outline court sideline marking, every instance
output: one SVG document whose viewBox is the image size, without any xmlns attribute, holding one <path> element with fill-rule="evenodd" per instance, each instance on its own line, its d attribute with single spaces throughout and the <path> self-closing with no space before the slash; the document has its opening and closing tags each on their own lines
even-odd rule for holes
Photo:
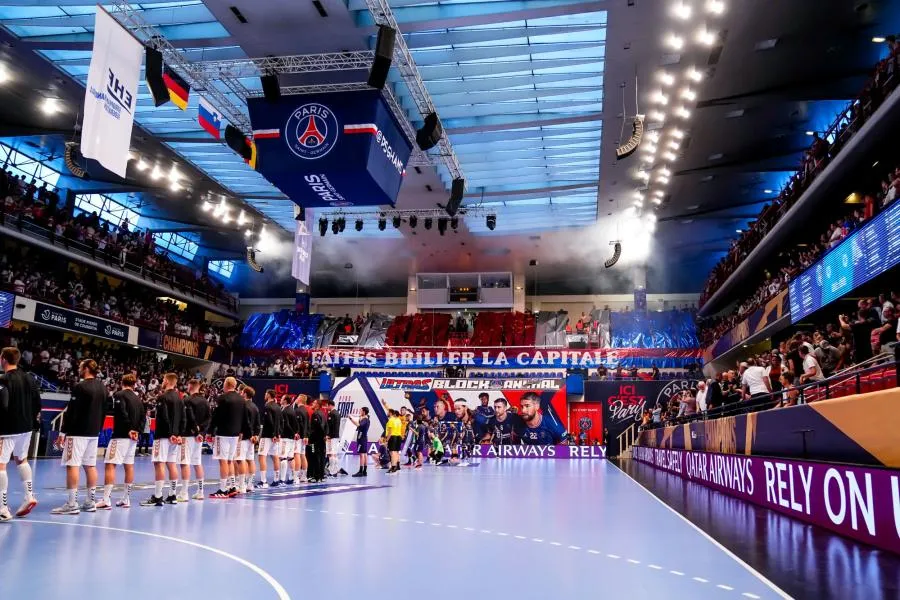
<svg viewBox="0 0 900 600">
<path fill-rule="evenodd" d="M 216 548 L 188 540 L 171 536 L 136 530 L 88 524 L 43 520 L 23 519 L 18 523 L 27 524 L 47 524 L 74 527 L 80 527 L 111 531 L 127 533 L 175 542 L 211 552 L 243 565 L 264 579 L 275 591 L 280 600 L 290 600 L 290 596 L 281 584 L 267 572 L 258 566 L 242 558 Z"/>
<path fill-rule="evenodd" d="M 728 556 L 734 560 L 768 587 L 782 598 L 789 600 L 795 600 L 791 596 L 753 567 L 722 544 L 693 522 L 666 503 L 640 482 L 632 477 L 616 464 L 611 461 L 606 461 L 610 464 L 615 467 L 618 472 L 628 480 L 632 482 L 645 492 L 656 501 L 687 524 L 706 539 Z"/>
</svg>

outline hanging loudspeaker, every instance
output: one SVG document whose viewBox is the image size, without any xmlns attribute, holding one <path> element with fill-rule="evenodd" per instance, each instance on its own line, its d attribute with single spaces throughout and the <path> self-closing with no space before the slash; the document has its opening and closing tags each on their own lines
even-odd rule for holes
<svg viewBox="0 0 900 600">
<path fill-rule="evenodd" d="M 425 117 L 423 127 L 417 131 L 416 138 L 417 144 L 421 150 L 426 151 L 435 146 L 441 138 L 443 134 L 442 126 L 436 113 L 431 113 Z"/>
<path fill-rule="evenodd" d="M 375 52 L 367 83 L 371 87 L 378 89 L 383 89 L 387 80 L 388 73 L 391 66 L 396 36 L 396 30 L 388 26 L 380 25 L 377 36 Z"/>
<path fill-rule="evenodd" d="M 163 78 L 163 62 L 162 53 L 158 50 L 147 46 L 145 49 L 145 78 L 156 108 L 171 100 L 168 89 Z"/>
<path fill-rule="evenodd" d="M 616 154 L 617 160 L 625 158 L 631 155 L 638 147 L 642 139 L 644 128 L 644 115 L 638 115 L 634 118 L 632 135 L 626 143 L 616 148 Z"/>
<path fill-rule="evenodd" d="M 465 180 L 462 178 L 457 178 L 453 180 L 451 187 L 451 194 L 447 202 L 445 209 L 450 218 L 456 216 L 462 202 L 465 188 Z"/>
<path fill-rule="evenodd" d="M 621 243 L 618 241 L 613 241 L 609 243 L 614 246 L 614 252 L 612 257 L 606 261 L 605 261 L 604 265 L 606 268 L 610 268 L 616 264 L 620 257 L 621 253 Z"/>
<path fill-rule="evenodd" d="M 275 103 L 280 99 L 281 95 L 280 85 L 278 79 L 277 74 L 273 73 L 268 73 L 260 77 L 263 93 L 265 98 L 268 102 Z"/>
</svg>

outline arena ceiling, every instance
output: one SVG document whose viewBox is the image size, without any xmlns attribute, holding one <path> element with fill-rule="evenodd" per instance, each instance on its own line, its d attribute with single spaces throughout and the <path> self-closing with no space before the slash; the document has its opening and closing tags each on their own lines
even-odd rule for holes
<svg viewBox="0 0 900 600">
<path fill-rule="evenodd" d="M 488 231 L 483 216 L 463 218 L 456 233 L 367 228 L 314 240 L 314 272 L 323 277 L 348 261 L 398 282 L 415 270 L 526 269 L 529 260 L 539 260 L 545 281 L 556 277 L 564 288 L 600 290 L 607 281 L 599 265 L 610 254 L 609 239 L 624 240 L 622 273 L 649 252 L 656 291 L 695 291 L 737 233 L 779 189 L 810 142 L 806 132 L 824 130 L 840 107 L 859 91 L 884 47 L 870 40 L 899 30 L 898 10 L 888 2 L 721 0 L 722 15 L 707 11 L 708 0 L 448 0 L 392 0 L 390 4 L 455 149 L 467 181 L 466 203 L 497 213 L 497 229 Z M 321 12 L 311 1 L 150 0 L 130 5 L 193 62 L 213 66 L 219 61 L 256 57 L 372 50 L 375 30 L 364 0 L 321 0 Z M 90 59 L 94 6 L 81 0 L 0 0 L 0 21 L 12 40 L 2 52 L 9 63 L 28 52 L 44 59 L 42 68 L 26 77 L 36 95 L 62 95 L 66 77 L 84 83 Z M 156 153 L 176 154 L 195 167 L 197 188 L 229 192 L 290 232 L 294 225 L 291 202 L 220 143 L 210 140 L 196 125 L 196 93 L 187 111 L 154 108 L 144 87 L 136 118 Z M 396 205 L 400 208 L 430 208 L 446 200 L 449 173 L 439 164 L 409 172 Z M 48 124 L 29 116 L 27 92 L 11 98 L 0 96 L 20 109 L 6 115 L 0 135 L 8 139 L 42 128 L 64 140 L 65 123 Z M 637 111 L 647 115 L 648 131 L 661 134 L 659 151 L 616 161 L 615 148 L 630 132 L 630 118 Z M 282 87 L 365 81 L 365 69 L 282 76 Z M 403 81 L 393 69 L 390 87 L 415 128 L 422 123 Z M 196 202 L 175 202 L 168 198 L 156 209 L 188 222 L 198 221 Z M 233 85 L 213 81 L 238 107 L 245 104 Z M 258 94 L 257 77 L 236 77 L 241 87 Z M 680 51 L 665 45 L 673 31 L 686 39 Z M 79 93 L 69 87 L 72 104 L 67 121 L 74 121 Z M 663 147 L 675 127 L 684 134 L 676 145 Z M 211 245 L 229 245 L 209 230 L 203 234 Z M 684 20 L 672 8 L 682 4 L 694 9 Z M 660 91 L 670 100 L 664 107 L 651 102 Z M 678 81 L 668 89 L 659 72 L 673 75 Z M 683 77 L 689 68 L 703 77 L 698 83 Z M 677 106 L 690 110 L 688 119 L 675 117 Z M 656 219 L 652 246 L 643 241 Z M 697 42 L 697 30 L 705 28 L 711 38 Z M 656 180 L 668 170 L 668 184 Z M 663 111 L 665 124 L 653 115 Z"/>
</svg>

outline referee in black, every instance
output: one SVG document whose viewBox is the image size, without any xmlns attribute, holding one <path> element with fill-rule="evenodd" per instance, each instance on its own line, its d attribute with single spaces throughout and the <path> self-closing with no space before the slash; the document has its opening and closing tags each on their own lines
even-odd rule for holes
<svg viewBox="0 0 900 600">
<path fill-rule="evenodd" d="M 309 442 L 306 450 L 308 461 L 308 481 L 312 483 L 323 481 L 325 477 L 326 445 L 327 422 L 325 416 L 320 410 L 319 399 L 309 398 L 308 403 L 311 410 L 309 425 Z"/>
<path fill-rule="evenodd" d="M 0 522 L 12 520 L 12 516 L 8 507 L 8 484 L 7 465 L 10 458 L 14 458 L 17 465 L 17 469 L 24 488 L 24 502 L 15 513 L 17 517 L 23 517 L 30 513 L 38 503 L 33 493 L 32 470 L 27 459 L 33 430 L 40 430 L 41 401 L 39 388 L 32 376 L 18 369 L 20 351 L 14 347 L 5 347 L 0 352 L 0 366 L 4 372 L 0 376 Z"/>
</svg>

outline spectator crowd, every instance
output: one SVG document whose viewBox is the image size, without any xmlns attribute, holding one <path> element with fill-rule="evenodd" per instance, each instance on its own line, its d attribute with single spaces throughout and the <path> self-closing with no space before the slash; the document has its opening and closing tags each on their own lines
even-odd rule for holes
<svg viewBox="0 0 900 600">
<path fill-rule="evenodd" d="M 900 81 L 900 43 L 892 36 L 887 39 L 890 55 L 876 65 L 875 72 L 860 94 L 838 118 L 824 137 L 814 132 L 812 143 L 805 152 L 799 169 L 791 178 L 774 201 L 764 206 L 760 214 L 732 245 L 726 256 L 718 263 L 709 276 L 700 297 L 701 307 L 744 260 L 774 226 L 800 198 L 814 180 L 875 111 Z M 762 298 L 774 295 L 770 290 L 785 285 L 783 268 L 789 268 L 792 262 L 798 270 L 803 261 L 811 264 L 816 257 L 812 256 L 836 244 L 848 232 L 845 227 L 846 218 L 842 218 L 821 235 L 818 249 L 789 252 L 783 256 L 785 263 L 768 275 L 743 307 L 745 314 L 760 304 Z M 893 201 L 900 189 L 900 174 L 896 170 L 888 175 L 879 193 L 875 191 L 867 201 L 862 215 L 854 215 L 849 219 L 857 223 L 872 217 L 877 205 L 883 207 Z"/>
</svg>

